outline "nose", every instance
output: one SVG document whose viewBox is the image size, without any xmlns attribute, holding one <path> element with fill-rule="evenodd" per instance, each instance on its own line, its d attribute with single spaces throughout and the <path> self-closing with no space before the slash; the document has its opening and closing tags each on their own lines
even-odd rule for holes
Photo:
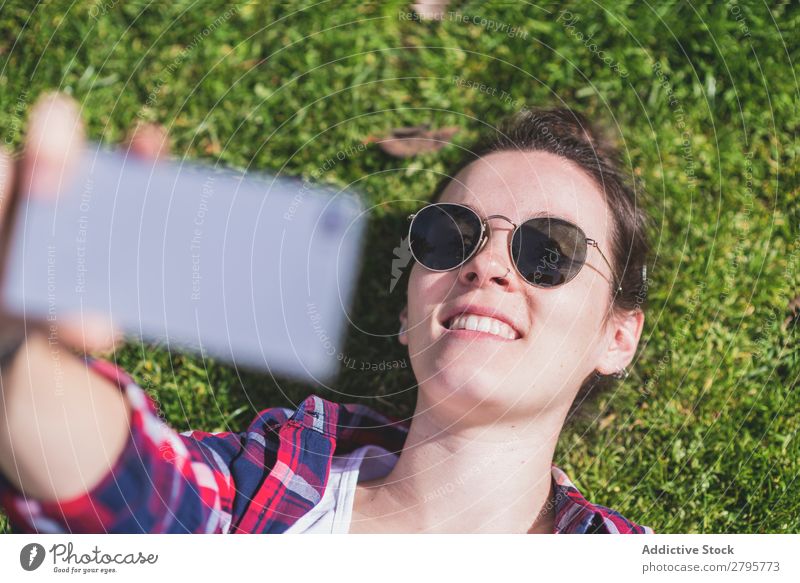
<svg viewBox="0 0 800 583">
<path fill-rule="evenodd" d="M 481 287 L 493 284 L 507 289 L 511 286 L 514 271 L 510 254 L 510 240 L 515 226 L 510 220 L 506 219 L 510 224 L 495 224 L 492 228 L 487 227 L 487 234 L 482 246 L 470 260 L 462 266 L 459 275 L 459 280 L 466 285 L 471 285 Z"/>
</svg>

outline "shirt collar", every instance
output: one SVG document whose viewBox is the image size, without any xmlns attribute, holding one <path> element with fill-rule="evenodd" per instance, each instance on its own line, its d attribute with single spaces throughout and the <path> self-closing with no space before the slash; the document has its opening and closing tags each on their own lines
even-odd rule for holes
<svg viewBox="0 0 800 583">
<path fill-rule="evenodd" d="M 378 445 L 393 453 L 401 453 L 411 422 L 382 414 L 372 408 L 359 404 L 340 404 L 331 402 L 316 395 L 310 395 L 299 406 L 290 420 L 334 440 L 334 455 L 346 454 L 364 445 Z M 652 533 L 651 529 L 634 524 L 611 509 L 588 502 L 563 470 L 552 463 L 551 470 L 553 485 L 555 509 L 554 534 L 576 534 L 591 533 L 604 534 L 633 532 Z"/>
</svg>

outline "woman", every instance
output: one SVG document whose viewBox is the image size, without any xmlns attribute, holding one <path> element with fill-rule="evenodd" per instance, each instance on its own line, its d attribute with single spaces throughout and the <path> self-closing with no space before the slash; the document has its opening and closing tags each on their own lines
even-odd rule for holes
<svg viewBox="0 0 800 583">
<path fill-rule="evenodd" d="M 557 440 L 571 407 L 610 378 L 621 376 L 634 356 L 642 330 L 647 245 L 642 212 L 613 155 L 578 114 L 562 110 L 521 112 L 492 137 L 474 147 L 435 193 L 435 203 L 410 216 L 409 245 L 415 261 L 408 282 L 407 306 L 401 312 L 399 341 L 407 347 L 420 391 L 411 423 L 398 422 L 361 405 L 339 405 L 312 394 L 295 409 L 275 408 L 262 411 L 244 432 L 212 434 L 196 431 L 178 435 L 160 420 L 154 403 L 121 371 L 106 362 L 62 354 L 56 364 L 51 339 L 38 329 L 25 336 L 9 321 L 0 361 L 5 409 L 0 418 L 0 501 L 17 531 L 60 532 L 389 532 L 652 533 L 610 509 L 587 502 L 552 460 Z M 50 96 L 37 105 L 19 173 L 23 190 L 32 181 L 57 181 L 83 140 L 76 107 L 62 97 Z M 59 341 L 90 350 L 113 342 L 103 321 L 61 327 Z M 130 147 L 143 155 L 159 155 L 165 138 L 155 132 L 139 132 Z M 51 397 L 55 380 L 70 388 L 57 404 Z"/>
</svg>

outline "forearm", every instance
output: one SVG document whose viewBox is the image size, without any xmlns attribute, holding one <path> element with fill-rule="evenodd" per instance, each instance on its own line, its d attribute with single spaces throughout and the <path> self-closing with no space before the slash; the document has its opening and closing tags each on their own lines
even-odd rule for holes
<svg viewBox="0 0 800 583">
<path fill-rule="evenodd" d="M 13 485 L 30 497 L 46 500 L 66 499 L 90 489 L 107 473 L 119 456 L 127 441 L 130 413 L 124 394 L 108 380 L 99 376 L 86 367 L 83 360 L 57 344 L 50 344 L 44 333 L 37 331 L 31 334 L 2 374 L 2 399 L 0 403 L 0 470 Z"/>
</svg>

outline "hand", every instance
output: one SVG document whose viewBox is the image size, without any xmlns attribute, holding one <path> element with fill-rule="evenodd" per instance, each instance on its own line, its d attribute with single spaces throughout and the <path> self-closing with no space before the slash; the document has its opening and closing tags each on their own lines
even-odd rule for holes
<svg viewBox="0 0 800 583">
<path fill-rule="evenodd" d="M 86 145 L 84 128 L 78 104 L 66 95 L 53 93 L 39 97 L 31 112 L 29 127 L 21 158 L 15 162 L 9 153 L 0 148 L 0 239 L 6 239 L 10 210 L 14 208 L 15 198 L 22 196 L 47 194 L 56 198 L 60 186 L 68 181 Z M 85 352 L 112 350 L 121 338 L 121 334 L 114 329 L 107 314 L 84 314 L 60 318 L 56 331 L 59 341 Z M 167 133 L 162 127 L 151 124 L 141 124 L 132 130 L 126 146 L 129 152 L 147 159 L 157 159 L 166 156 L 169 150 Z M 24 324 L 7 315 L 0 314 L 0 324 L 7 334 L 11 328 L 18 329 Z M 6 251 L 4 243 L 0 248 L 0 275 L 4 272 Z M 28 331 L 33 323 L 27 322 L 24 329 Z"/>
</svg>

